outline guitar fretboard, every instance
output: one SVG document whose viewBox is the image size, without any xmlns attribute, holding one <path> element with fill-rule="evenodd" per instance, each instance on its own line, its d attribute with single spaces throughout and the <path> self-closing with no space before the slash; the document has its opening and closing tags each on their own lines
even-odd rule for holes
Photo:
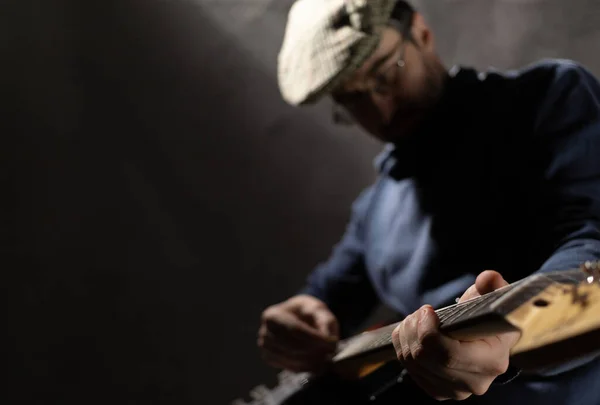
<svg viewBox="0 0 600 405">
<path fill-rule="evenodd" d="M 435 311 L 440 320 L 440 327 L 441 331 L 459 328 L 461 325 L 493 314 L 505 316 L 537 295 L 549 286 L 556 283 L 565 284 L 578 284 L 586 279 L 587 274 L 580 269 L 559 272 L 536 274 L 497 290 L 485 295 L 442 308 Z M 363 333 L 340 342 L 337 354 L 333 360 L 337 362 L 392 346 L 392 332 L 399 323 L 394 323 L 375 330 Z"/>
</svg>

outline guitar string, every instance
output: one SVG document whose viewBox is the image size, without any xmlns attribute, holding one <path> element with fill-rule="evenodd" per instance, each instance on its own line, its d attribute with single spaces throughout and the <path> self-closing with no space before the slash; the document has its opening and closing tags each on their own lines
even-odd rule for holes
<svg viewBox="0 0 600 405">
<path fill-rule="evenodd" d="M 435 311 L 439 318 L 441 323 L 447 323 L 460 318 L 463 314 L 475 313 L 477 309 L 481 309 L 501 296 L 517 287 L 526 281 L 531 280 L 530 277 L 539 276 L 530 281 L 531 285 L 527 287 L 538 287 L 543 283 L 551 282 L 541 287 L 545 287 L 552 284 L 565 284 L 554 280 L 571 281 L 578 282 L 584 279 L 585 273 L 579 268 L 559 272 L 545 273 L 538 273 L 526 278 L 513 283 L 506 287 L 492 292 L 485 295 L 442 308 Z M 388 345 L 392 340 L 390 332 L 401 322 L 398 322 L 367 333 L 373 333 L 373 339 L 363 345 L 364 349 L 362 352 Z M 572 277 L 568 274 L 579 275 L 579 277 Z"/>
<path fill-rule="evenodd" d="M 452 315 L 459 313 L 462 314 L 452 318 L 456 319 L 472 308 L 474 313 L 476 308 L 480 309 L 484 303 L 489 303 L 489 301 L 494 301 L 496 297 L 514 289 L 519 284 L 523 281 L 528 280 L 526 279 L 510 284 L 510 287 L 500 290 L 495 291 L 480 298 L 462 302 L 437 310 L 436 312 L 440 318 L 441 322 L 443 317 L 447 322 Z M 578 283 L 586 279 L 589 275 L 579 269 L 566 270 L 568 271 L 549 273 L 539 273 L 537 278 L 531 282 L 532 285 L 539 284 L 544 281 L 551 283 L 544 286 L 545 287 L 554 284 L 563 284 L 567 281 Z M 285 398 L 292 390 L 287 389 L 282 393 L 282 388 L 293 382 L 292 385 L 296 385 L 300 386 L 307 382 L 309 378 L 306 373 L 295 373 L 283 371 L 278 374 L 279 383 L 275 389 L 269 391 L 272 397 L 274 396 L 278 401 Z M 394 324 L 385 326 L 378 330 L 392 331 L 399 322 Z M 257 398 L 258 403 L 263 403 L 263 399 Z M 568 275 L 573 273 L 573 277 Z M 257 403 L 252 401 L 251 404 Z M 502 291 L 502 294 L 497 292 Z"/>
<path fill-rule="evenodd" d="M 474 305 L 466 305 L 461 311 L 460 303 L 449 306 L 436 311 L 441 321 L 453 316 L 459 311 L 462 313 L 467 312 L 475 307 L 480 307 L 491 300 L 494 300 L 498 295 L 502 295 L 509 290 L 511 290 L 529 279 L 529 277 L 511 284 L 506 289 L 496 290 L 490 293 L 472 300 L 466 301 L 463 303 L 471 303 Z M 586 275 L 578 268 L 565 271 L 550 273 L 538 273 L 532 276 L 540 276 L 541 279 L 536 278 L 531 283 L 531 285 L 536 287 L 547 279 L 553 283 L 559 283 L 558 281 L 554 281 L 554 278 L 572 281 L 583 281 L 579 278 L 571 277 L 567 275 L 573 273 L 580 275 Z M 488 297 L 490 299 L 484 299 L 484 297 Z"/>
</svg>

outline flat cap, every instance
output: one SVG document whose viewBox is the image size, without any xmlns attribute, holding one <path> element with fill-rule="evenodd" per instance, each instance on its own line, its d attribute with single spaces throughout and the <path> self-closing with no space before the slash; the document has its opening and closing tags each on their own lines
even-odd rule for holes
<svg viewBox="0 0 600 405">
<path fill-rule="evenodd" d="M 390 19 L 396 0 L 296 0 L 289 12 L 282 45 L 278 57 L 278 83 L 283 99 L 291 105 L 298 105 L 314 103 L 338 85 L 364 63 L 378 46 L 382 29 Z"/>
</svg>

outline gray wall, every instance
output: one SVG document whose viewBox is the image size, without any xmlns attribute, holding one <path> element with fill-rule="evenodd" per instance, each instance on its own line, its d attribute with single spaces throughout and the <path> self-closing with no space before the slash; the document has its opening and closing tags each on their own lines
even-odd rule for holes
<svg viewBox="0 0 600 405">
<path fill-rule="evenodd" d="M 0 397 L 3 403 L 110 403 L 221 404 L 275 375 L 261 363 L 254 345 L 258 318 L 263 307 L 287 297 L 299 288 L 309 270 L 327 255 L 343 229 L 351 201 L 373 178 L 372 159 L 380 147 L 355 129 L 333 127 L 327 102 L 306 110 L 293 109 L 280 101 L 274 77 L 276 56 L 290 1 L 238 0 L 80 2 L 73 0 L 31 1 L 4 2 L 0 20 L 0 42 L 4 56 L 0 76 L 5 117 L 2 123 L 3 239 L 5 358 L 1 364 L 10 378 Z M 600 35 L 591 1 L 426 1 L 419 2 L 437 34 L 442 57 L 449 64 L 461 62 L 478 66 L 514 67 L 541 57 L 574 57 L 600 74 L 596 37 Z"/>
</svg>

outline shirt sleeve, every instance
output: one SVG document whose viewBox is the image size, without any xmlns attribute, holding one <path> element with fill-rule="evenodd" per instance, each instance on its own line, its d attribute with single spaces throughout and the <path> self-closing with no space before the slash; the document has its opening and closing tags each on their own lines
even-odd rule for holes
<svg viewBox="0 0 600 405">
<path fill-rule="evenodd" d="M 600 260 L 600 86 L 597 80 L 585 69 L 574 64 L 566 64 L 559 67 L 554 82 L 539 112 L 537 126 L 535 135 L 547 145 L 544 149 L 546 165 L 544 164 L 545 185 L 544 196 L 549 205 L 551 232 L 550 237 L 555 249 L 538 271 L 543 272 L 576 268 L 586 261 Z M 589 356 L 540 373 L 547 375 L 557 374 L 585 364 L 598 356 Z"/>
<path fill-rule="evenodd" d="M 546 161 L 544 173 L 547 186 L 545 192 L 549 206 L 553 228 L 551 237 L 557 248 L 541 267 L 541 272 L 577 268 L 583 261 L 600 259 L 600 86 L 596 79 L 585 69 L 574 64 L 568 64 L 560 67 L 554 84 L 539 113 L 536 134 L 547 145 L 545 149 Z"/>
<path fill-rule="evenodd" d="M 307 283 L 301 293 L 312 295 L 325 302 L 338 319 L 342 336 L 348 335 L 361 325 L 376 307 L 378 300 L 367 272 L 364 259 L 364 231 L 363 227 L 368 208 L 373 192 L 373 186 L 363 191 L 353 204 L 351 217 L 341 241 L 336 245 L 327 261 L 317 266 L 315 270 L 309 275 Z"/>
</svg>

